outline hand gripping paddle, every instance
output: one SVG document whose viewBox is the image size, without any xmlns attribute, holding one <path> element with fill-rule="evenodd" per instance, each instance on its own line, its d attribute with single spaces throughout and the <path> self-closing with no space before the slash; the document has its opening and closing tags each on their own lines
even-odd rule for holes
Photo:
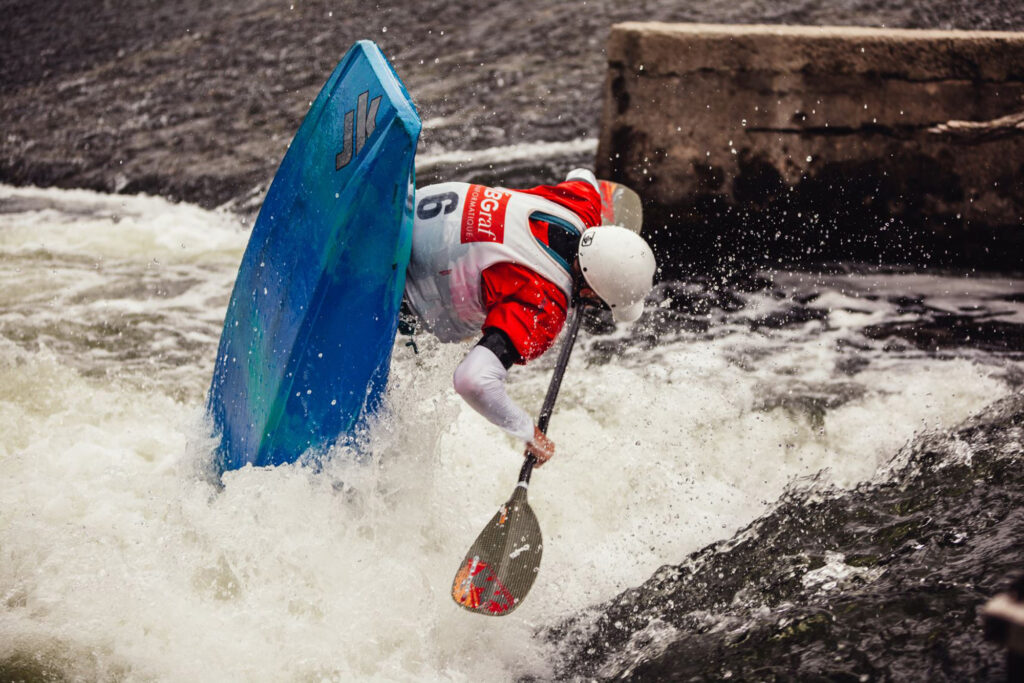
<svg viewBox="0 0 1024 683">
<path fill-rule="evenodd" d="M 469 611 L 492 616 L 503 616 L 515 609 L 525 597 L 536 579 L 542 555 L 542 537 L 538 521 L 527 501 L 527 488 L 536 459 L 532 454 L 527 454 L 512 496 L 498 511 L 483 530 L 467 553 L 455 576 L 452 587 L 452 596 L 456 603 Z M 574 314 L 560 352 L 538 421 L 538 428 L 542 433 L 546 431 L 582 318 L 579 306 Z"/>
</svg>

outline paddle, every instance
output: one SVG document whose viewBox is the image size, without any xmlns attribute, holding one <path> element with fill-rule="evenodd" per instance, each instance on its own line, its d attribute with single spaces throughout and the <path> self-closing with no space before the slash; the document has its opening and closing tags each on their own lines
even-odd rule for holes
<svg viewBox="0 0 1024 683">
<path fill-rule="evenodd" d="M 620 225 L 638 234 L 642 231 L 643 216 L 641 199 L 638 194 L 627 186 L 609 180 L 598 180 L 602 201 L 602 224 Z"/>
<path fill-rule="evenodd" d="M 455 576 L 452 587 L 452 596 L 456 603 L 469 611 L 494 616 L 505 616 L 518 606 L 531 588 L 538 572 L 542 554 L 542 537 L 538 521 L 527 501 L 527 489 L 536 459 L 532 454 L 527 454 L 512 496 L 498 511 L 479 535 L 467 553 Z M 545 434 L 582 318 L 581 305 L 574 314 L 560 352 L 538 421 L 538 429 Z"/>
</svg>

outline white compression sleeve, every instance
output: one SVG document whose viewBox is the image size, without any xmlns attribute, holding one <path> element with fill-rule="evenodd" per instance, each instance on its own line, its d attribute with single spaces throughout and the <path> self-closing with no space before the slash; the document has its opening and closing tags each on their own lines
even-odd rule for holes
<svg viewBox="0 0 1024 683">
<path fill-rule="evenodd" d="M 453 378 L 454 388 L 471 407 L 491 422 L 513 435 L 527 442 L 532 441 L 534 434 L 534 424 L 532 418 L 509 397 L 505 390 L 504 383 L 507 376 L 507 371 L 498 358 L 491 350 L 482 346 L 475 346 L 467 355 L 456 369 Z"/>
<path fill-rule="evenodd" d="M 601 192 L 598 181 L 593 172 L 588 169 L 582 168 L 577 168 L 569 172 L 566 177 L 566 181 L 577 180 L 581 180 L 587 182 L 592 185 L 599 195 Z"/>
</svg>

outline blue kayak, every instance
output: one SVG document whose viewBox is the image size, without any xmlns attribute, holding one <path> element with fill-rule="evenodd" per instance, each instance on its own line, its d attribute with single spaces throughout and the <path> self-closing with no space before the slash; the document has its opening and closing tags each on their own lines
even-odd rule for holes
<svg viewBox="0 0 1024 683">
<path fill-rule="evenodd" d="M 295 136 L 271 184 L 248 243 L 228 307 L 207 405 L 220 441 L 217 459 L 221 470 L 290 463 L 306 453 L 319 454 L 339 439 L 354 437 L 366 417 L 376 412 L 385 389 L 411 246 L 415 153 L 421 122 L 407 92 L 376 44 L 363 40 L 352 47 L 329 77 Z"/>
</svg>

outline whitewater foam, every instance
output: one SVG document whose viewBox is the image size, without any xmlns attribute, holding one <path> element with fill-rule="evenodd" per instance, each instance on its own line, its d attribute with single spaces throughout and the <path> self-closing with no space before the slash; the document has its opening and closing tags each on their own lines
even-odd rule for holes
<svg viewBox="0 0 1024 683">
<path fill-rule="evenodd" d="M 214 448 L 202 407 L 226 303 L 246 236 L 231 217 L 151 198 L 2 188 L 0 223 L 0 472 L 0 663 L 31 658 L 72 678 L 138 680 L 481 680 L 550 673 L 549 646 L 534 638 L 535 631 L 649 578 L 653 571 L 743 527 L 774 503 L 794 478 L 815 475 L 843 487 L 871 478 L 888 457 L 920 431 L 951 425 L 1012 389 L 992 366 L 969 357 L 942 359 L 865 350 L 870 362 L 853 376 L 838 370 L 859 327 L 892 314 L 892 309 L 851 295 L 858 282 L 825 290 L 819 303 L 831 310 L 828 321 L 754 333 L 733 319 L 704 334 L 682 333 L 654 348 L 633 345 L 609 362 L 597 362 L 596 338 L 584 335 L 570 365 L 550 430 L 558 449 L 556 459 L 535 474 L 529 495 L 544 534 L 544 563 L 531 595 L 513 615 L 498 620 L 466 615 L 448 597 L 452 576 L 468 545 L 514 487 L 522 448 L 463 405 L 451 387 L 451 373 L 466 349 L 421 338 L 419 354 L 397 341 L 387 410 L 370 432 L 371 464 L 358 466 L 343 448 L 331 452 L 320 469 L 300 465 L 230 472 L 219 489 L 204 474 Z M 550 360 L 512 371 L 510 391 L 530 412 L 539 409 L 549 379 Z"/>
</svg>

